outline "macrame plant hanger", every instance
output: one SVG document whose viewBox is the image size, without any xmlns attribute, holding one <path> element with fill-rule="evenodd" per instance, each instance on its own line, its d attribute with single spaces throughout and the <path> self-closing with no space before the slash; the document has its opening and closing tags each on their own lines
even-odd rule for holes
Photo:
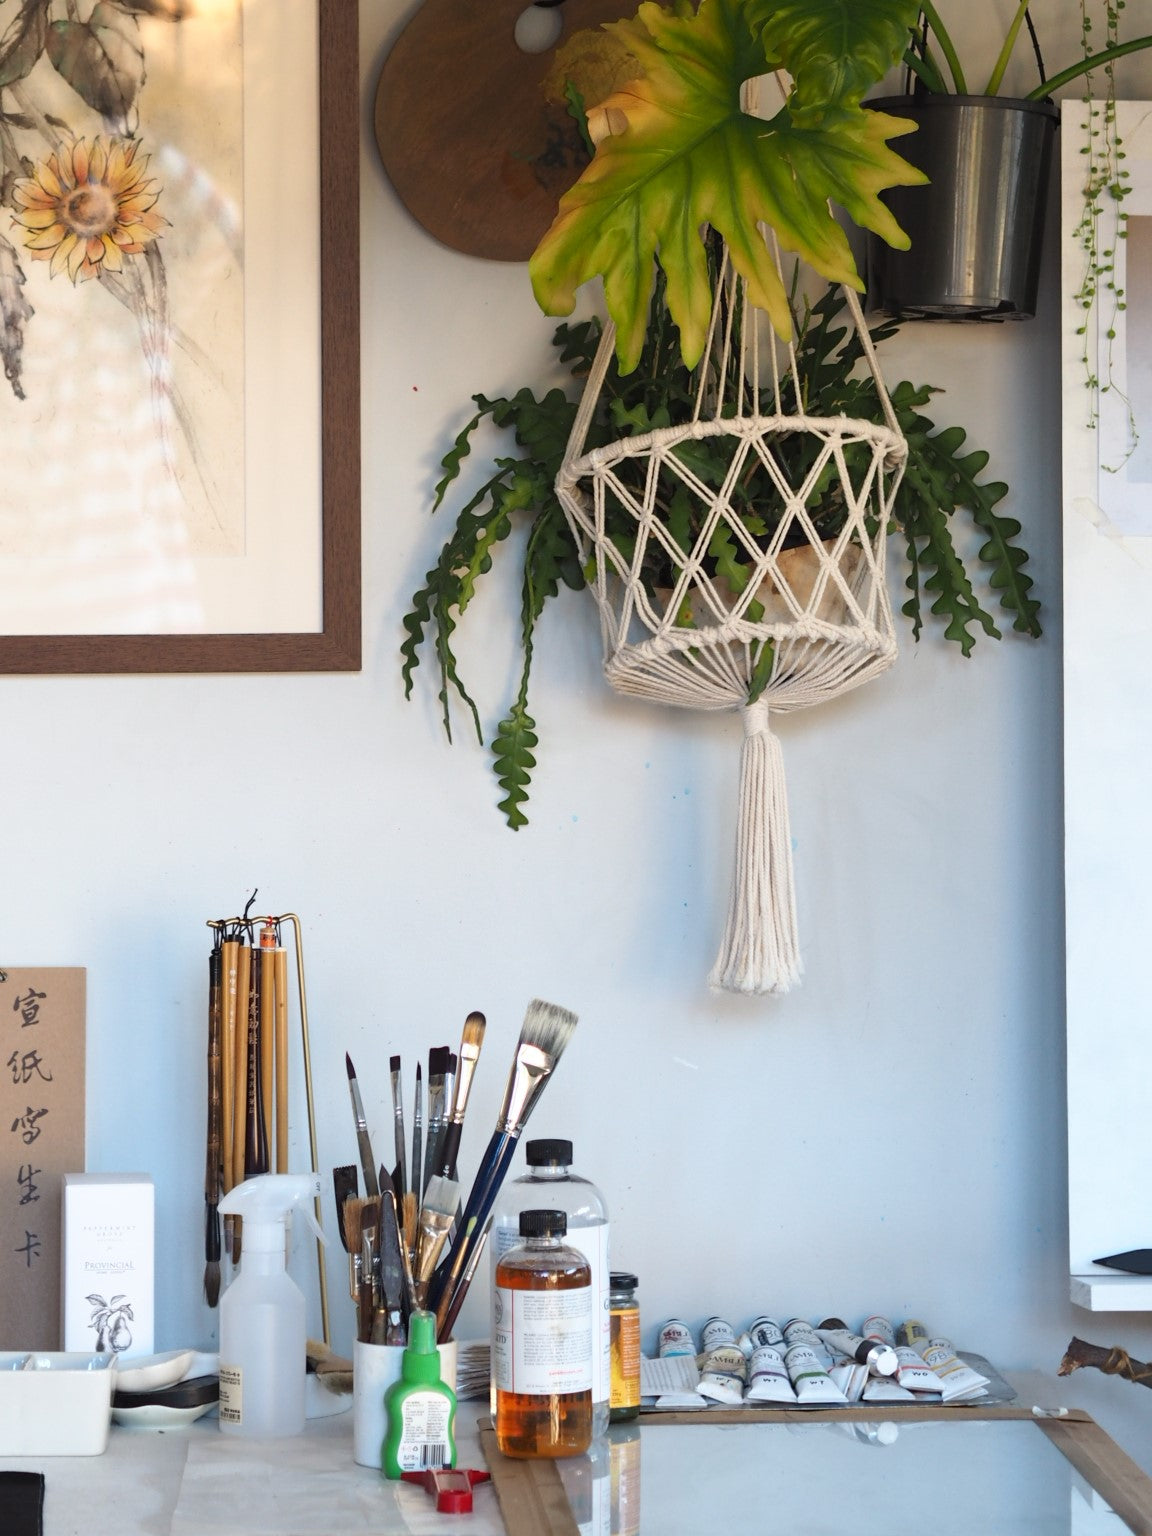
<svg viewBox="0 0 1152 1536">
<path fill-rule="evenodd" d="M 885 581 L 885 552 L 891 507 L 907 454 L 856 296 L 845 288 L 848 307 L 880 399 L 885 423 L 805 415 L 794 341 L 786 345 L 787 369 L 774 338 L 764 343 L 742 279 L 734 278 L 724 251 L 691 420 L 585 451 L 588 432 L 614 346 L 614 326 L 606 323 L 555 486 L 587 569 L 594 562 L 593 592 L 600 610 L 606 678 L 619 692 L 684 707 L 740 710 L 744 724 L 735 865 L 725 932 L 709 981 L 714 988 L 741 993 L 784 993 L 801 975 L 786 787 L 780 742 L 770 727 L 771 715 L 805 708 L 843 694 L 891 666 L 898 652 Z M 762 467 L 773 486 L 778 516 L 766 535 L 755 539 L 731 503 L 741 477 Z M 691 441 L 719 437 L 731 447 L 721 487 L 706 484 L 692 468 Z M 684 505 L 683 486 L 704 510 L 685 548 L 671 530 L 667 507 L 672 494 Z M 799 484 L 791 484 L 781 448 L 794 433 L 811 434 L 816 446 Z M 718 573 L 715 549 L 729 540 L 752 575 L 738 591 Z M 831 539 L 818 532 L 807 504 L 842 497 L 842 525 Z M 761 400 L 761 353 L 766 351 L 772 386 L 770 400 Z M 791 372 L 795 410 L 784 410 L 784 384 Z M 667 586 L 652 579 L 654 569 L 666 574 Z"/>
</svg>

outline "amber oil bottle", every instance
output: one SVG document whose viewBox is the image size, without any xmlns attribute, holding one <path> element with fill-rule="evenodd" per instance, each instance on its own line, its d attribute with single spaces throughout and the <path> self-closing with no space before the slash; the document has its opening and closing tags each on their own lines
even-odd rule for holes
<svg viewBox="0 0 1152 1536">
<path fill-rule="evenodd" d="M 591 1267 L 580 1252 L 564 1243 L 567 1227 L 565 1213 L 551 1210 L 526 1210 L 519 1217 L 521 1244 L 506 1252 L 496 1268 L 493 1307 L 492 1366 L 496 1388 L 495 1430 L 498 1449 L 508 1457 L 555 1458 L 584 1454 L 592 1440 L 593 1337 Z"/>
</svg>

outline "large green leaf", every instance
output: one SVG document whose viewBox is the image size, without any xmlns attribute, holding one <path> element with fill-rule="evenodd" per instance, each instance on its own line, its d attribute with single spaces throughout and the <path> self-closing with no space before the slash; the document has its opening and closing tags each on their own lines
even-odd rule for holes
<svg viewBox="0 0 1152 1536">
<path fill-rule="evenodd" d="M 530 269 L 537 300 L 548 314 L 571 313 L 577 287 L 602 274 L 606 303 L 617 328 L 617 353 L 622 371 L 634 369 L 643 346 L 657 259 L 667 276 L 666 302 L 680 332 L 683 360 L 693 367 L 703 351 L 711 303 L 711 285 L 702 236 L 708 224 L 724 237 L 736 269 L 748 279 L 750 299 L 769 314 L 780 336 L 792 331 L 787 296 L 758 223 L 771 227 L 784 250 L 796 252 L 831 281 L 862 287 L 846 236 L 830 210 L 829 199 L 841 205 L 857 223 L 903 249 L 909 242 L 878 195 L 888 186 L 917 184 L 926 178 L 888 147 L 887 140 L 912 129 L 907 121 L 863 109 L 846 98 L 813 122 L 810 102 L 801 124 L 785 109 L 768 121 L 741 111 L 741 85 L 767 68 L 764 48 L 751 31 L 752 8 L 737 0 L 703 0 L 696 15 L 673 16 L 652 0 L 645 0 L 633 21 L 618 22 L 645 73 L 602 104 L 609 120 L 626 125 L 599 143 L 595 159 L 561 201 L 557 218 L 532 257 Z M 881 9 L 875 0 L 861 10 Z"/>
<path fill-rule="evenodd" d="M 768 68 L 788 70 L 795 84 L 789 107 L 794 122 L 816 124 L 831 107 L 859 105 L 862 96 L 902 58 L 918 14 L 918 0 L 744 0 L 751 28 L 759 37 Z"/>
</svg>

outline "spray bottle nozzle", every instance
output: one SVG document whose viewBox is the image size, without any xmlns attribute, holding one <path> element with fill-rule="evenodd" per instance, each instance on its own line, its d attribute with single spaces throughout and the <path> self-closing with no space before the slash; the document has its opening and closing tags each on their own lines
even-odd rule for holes
<svg viewBox="0 0 1152 1536">
<path fill-rule="evenodd" d="M 311 1174 L 266 1174 L 256 1176 L 237 1185 L 222 1198 L 217 1209 L 222 1215 L 240 1215 L 244 1222 L 244 1246 L 246 1251 L 283 1251 L 285 1229 L 295 1211 L 303 1215 L 320 1241 L 326 1241 L 313 1212 L 312 1202 L 321 1194 L 320 1175 Z"/>
</svg>

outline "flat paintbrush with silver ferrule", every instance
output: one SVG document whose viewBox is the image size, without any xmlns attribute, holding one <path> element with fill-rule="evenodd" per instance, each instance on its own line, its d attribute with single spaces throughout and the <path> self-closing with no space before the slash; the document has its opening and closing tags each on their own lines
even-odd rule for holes
<svg viewBox="0 0 1152 1536">
<path fill-rule="evenodd" d="M 450 1256 L 434 1273 L 428 1292 L 428 1307 L 438 1314 L 438 1337 L 469 1259 L 513 1159 L 520 1134 L 573 1034 L 578 1016 L 558 1006 L 536 999 L 529 1003 L 496 1128 L 480 1164 L 467 1203 L 459 1221 Z"/>
</svg>

